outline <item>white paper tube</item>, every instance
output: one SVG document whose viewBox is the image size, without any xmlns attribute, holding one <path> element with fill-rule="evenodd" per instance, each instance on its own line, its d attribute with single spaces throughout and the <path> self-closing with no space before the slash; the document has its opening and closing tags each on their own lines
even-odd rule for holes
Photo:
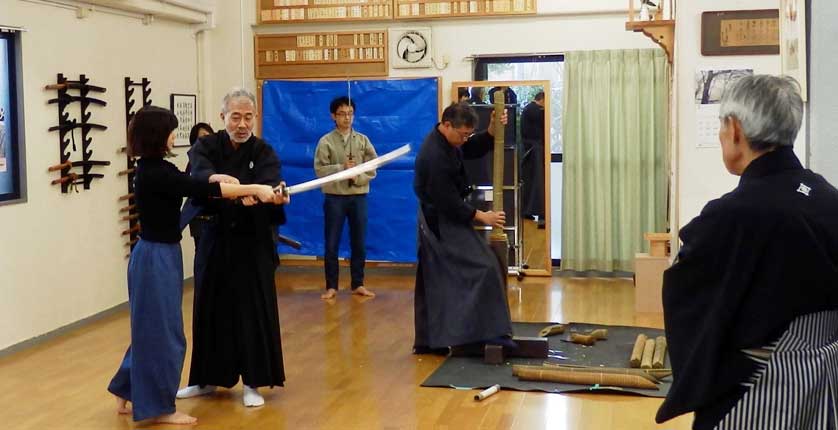
<svg viewBox="0 0 838 430">
<path fill-rule="evenodd" d="M 481 401 L 488 397 L 492 396 L 500 390 L 500 384 L 496 384 L 482 391 L 474 396 L 474 400 L 479 401 Z"/>
</svg>

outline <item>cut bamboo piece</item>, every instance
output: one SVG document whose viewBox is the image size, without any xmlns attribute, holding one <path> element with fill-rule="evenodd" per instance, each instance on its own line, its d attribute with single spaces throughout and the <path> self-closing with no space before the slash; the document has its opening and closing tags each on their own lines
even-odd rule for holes
<svg viewBox="0 0 838 430">
<path fill-rule="evenodd" d="M 630 359 L 630 365 L 632 368 L 636 368 L 640 367 L 644 349 L 647 338 L 646 334 L 639 334 L 636 339 L 632 352 Z"/>
<path fill-rule="evenodd" d="M 542 366 L 562 370 L 575 370 L 578 372 L 591 372 L 595 373 L 599 372 L 604 373 L 639 376 L 651 382 L 658 382 L 658 378 L 644 370 L 640 369 L 606 367 L 604 367 L 573 365 L 569 365 L 558 363 L 544 362 Z"/>
<path fill-rule="evenodd" d="M 617 373 L 634 374 L 653 377 L 656 382 L 672 375 L 672 370 L 667 368 L 657 369 L 622 368 L 602 367 L 577 365 L 565 364 L 558 362 L 547 360 L 541 364 L 546 367 L 565 368 L 579 368 L 596 370 L 609 371 L 613 370 Z"/>
<path fill-rule="evenodd" d="M 595 329 L 588 334 L 593 337 L 597 340 L 603 340 L 607 339 L 608 335 L 608 330 L 606 329 Z"/>
<path fill-rule="evenodd" d="M 526 380 L 558 382 L 563 383 L 583 385 L 592 385 L 609 386 L 658 390 L 657 384 L 641 376 L 636 375 L 607 373 L 596 371 L 592 371 L 592 369 L 575 369 L 567 368 L 563 369 L 540 367 L 542 366 L 523 366 L 513 365 L 513 372 L 519 379 Z"/>
<path fill-rule="evenodd" d="M 659 380 L 668 377 L 672 375 L 672 369 L 662 368 L 664 369 L 641 369 L 643 371 Z"/>
<path fill-rule="evenodd" d="M 590 346 L 594 345 L 596 342 L 596 338 L 590 335 L 586 335 L 575 333 L 570 334 L 570 341 L 573 343 Z"/>
<path fill-rule="evenodd" d="M 561 324 L 557 324 L 555 325 L 551 325 L 544 328 L 539 332 L 539 337 L 547 337 L 552 335 L 565 333 L 564 332 L 565 327 Z"/>
<path fill-rule="evenodd" d="M 641 369 L 652 369 L 652 363 L 655 347 L 655 343 L 654 339 L 646 339 L 645 345 L 642 358 L 641 359 Z"/>
<path fill-rule="evenodd" d="M 664 336 L 660 336 L 655 339 L 655 349 L 652 362 L 652 368 L 656 369 L 660 369 L 664 367 L 665 357 L 667 345 L 667 342 Z"/>
</svg>

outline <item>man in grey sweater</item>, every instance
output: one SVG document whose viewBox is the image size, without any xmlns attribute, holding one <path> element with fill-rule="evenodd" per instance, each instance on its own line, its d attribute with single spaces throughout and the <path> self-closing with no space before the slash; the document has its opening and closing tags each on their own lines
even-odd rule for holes
<svg viewBox="0 0 838 430">
<path fill-rule="evenodd" d="M 325 266 L 326 292 L 320 296 L 325 300 L 333 299 L 337 295 L 339 277 L 338 250 L 344 222 L 348 218 L 351 253 L 350 264 L 352 294 L 374 298 L 374 293 L 364 287 L 365 243 L 365 235 L 367 220 L 367 195 L 369 191 L 369 182 L 377 175 L 374 170 L 348 180 L 336 182 L 323 186 L 322 190 L 325 196 L 324 204 L 325 244 Z M 321 138 L 315 151 L 314 168 L 317 176 L 321 177 L 347 169 L 377 157 L 375 150 L 368 137 L 352 129 L 355 111 L 355 102 L 344 95 L 333 100 L 330 105 L 330 112 L 336 128 Z"/>
</svg>

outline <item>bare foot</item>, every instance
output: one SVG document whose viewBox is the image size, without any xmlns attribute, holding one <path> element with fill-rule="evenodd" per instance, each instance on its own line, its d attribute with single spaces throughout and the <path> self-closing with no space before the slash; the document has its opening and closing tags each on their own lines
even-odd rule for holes
<svg viewBox="0 0 838 430">
<path fill-rule="evenodd" d="M 131 409 L 127 406 L 128 401 L 118 396 L 116 396 L 117 404 L 117 413 L 122 415 L 129 414 L 131 413 Z"/>
<path fill-rule="evenodd" d="M 188 425 L 192 425 L 197 423 L 197 418 L 178 411 L 177 411 L 172 414 L 162 415 L 152 420 L 155 423 L 177 424 Z"/>
<path fill-rule="evenodd" d="M 352 294 L 361 296 L 366 297 L 375 297 L 375 293 L 367 289 L 363 286 L 358 287 L 352 291 Z"/>
<path fill-rule="evenodd" d="M 326 292 L 321 295 L 321 299 L 326 300 L 334 299 L 337 295 L 337 291 L 334 289 L 329 288 Z"/>
</svg>

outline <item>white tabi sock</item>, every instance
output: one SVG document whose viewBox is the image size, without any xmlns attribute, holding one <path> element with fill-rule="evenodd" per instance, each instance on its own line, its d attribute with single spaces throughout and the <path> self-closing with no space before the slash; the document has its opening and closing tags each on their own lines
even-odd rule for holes
<svg viewBox="0 0 838 430">
<path fill-rule="evenodd" d="M 195 397 L 204 395 L 209 394 L 215 391 L 217 387 L 213 385 L 209 385 L 203 386 L 204 387 L 197 385 L 193 386 L 189 386 L 182 389 L 177 392 L 176 398 L 183 399 Z"/>
<path fill-rule="evenodd" d="M 264 405 L 264 398 L 260 394 L 257 389 L 243 384 L 243 404 L 247 407 L 258 407 Z"/>
</svg>

